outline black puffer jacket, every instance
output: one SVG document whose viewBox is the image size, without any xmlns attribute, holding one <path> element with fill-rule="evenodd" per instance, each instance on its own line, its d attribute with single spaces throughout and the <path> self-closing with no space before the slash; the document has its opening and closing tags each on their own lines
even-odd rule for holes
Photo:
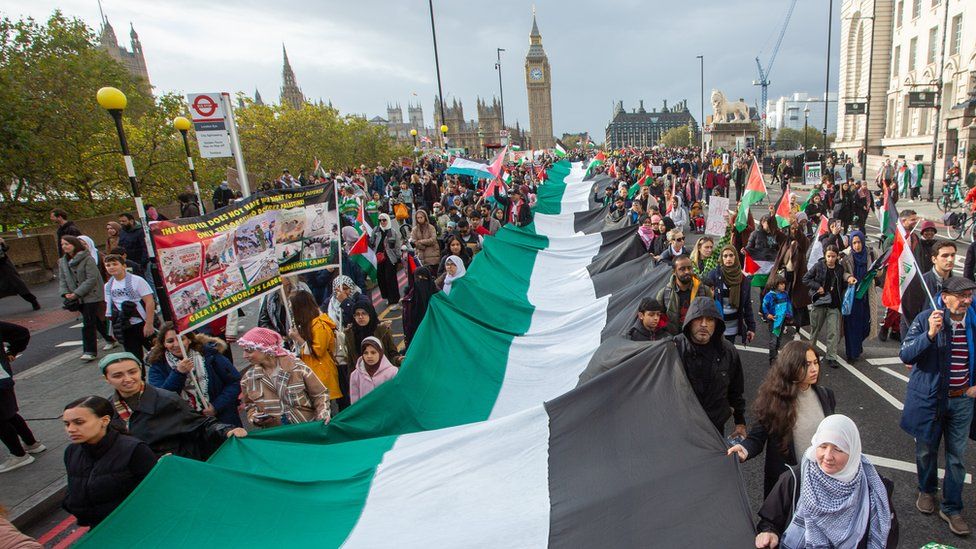
<svg viewBox="0 0 976 549">
<path fill-rule="evenodd" d="M 735 424 L 745 424 L 745 407 L 743 370 L 735 347 L 723 337 L 725 325 L 713 299 L 709 297 L 697 297 L 690 304 L 683 327 L 683 332 L 673 338 L 683 363 L 687 377 L 696 395 L 706 414 L 720 433 L 725 434 L 725 425 L 731 415 Z M 710 317 L 716 319 L 716 326 L 710 341 L 705 345 L 695 344 L 690 334 L 692 321 L 704 317 Z"/>
<path fill-rule="evenodd" d="M 137 486 L 155 465 L 157 458 L 147 444 L 133 437 L 122 434 L 110 427 L 105 436 L 96 444 L 71 444 L 65 450 L 64 458 L 67 475 L 67 492 L 62 507 L 76 517 L 79 525 L 94 527 L 110 514 Z"/>
</svg>

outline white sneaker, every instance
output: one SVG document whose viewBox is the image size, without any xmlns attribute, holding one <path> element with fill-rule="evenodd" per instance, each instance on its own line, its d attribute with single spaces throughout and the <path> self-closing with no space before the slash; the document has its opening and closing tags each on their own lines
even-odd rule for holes
<svg viewBox="0 0 976 549">
<path fill-rule="evenodd" d="M 85 353 L 80 356 L 80 360 L 88 362 L 92 361 L 96 359 L 96 356 L 92 354 L 88 353 Z"/>
<path fill-rule="evenodd" d="M 114 342 L 108 342 L 103 345 L 102 348 L 103 351 L 109 351 L 115 348 L 119 345 L 117 341 L 112 341 Z"/>
<path fill-rule="evenodd" d="M 23 456 L 10 456 L 7 460 L 0 464 L 0 473 L 9 472 L 19 468 L 30 464 L 34 462 L 35 458 L 31 454 L 26 454 Z"/>
<path fill-rule="evenodd" d="M 26 452 L 29 454 L 38 454 L 46 450 L 46 446 L 38 441 L 33 444 L 25 447 Z"/>
</svg>

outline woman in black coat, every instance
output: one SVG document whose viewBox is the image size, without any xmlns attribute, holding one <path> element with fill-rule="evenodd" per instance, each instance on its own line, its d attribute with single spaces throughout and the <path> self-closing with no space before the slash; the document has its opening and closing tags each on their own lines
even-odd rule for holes
<svg viewBox="0 0 976 549">
<path fill-rule="evenodd" d="M 156 456 L 146 443 L 123 433 L 112 420 L 115 414 L 113 406 L 107 399 L 97 396 L 88 396 L 71 402 L 64 409 L 62 418 L 66 432 L 72 443 L 65 450 L 64 458 L 67 475 L 67 490 L 62 507 L 76 517 L 79 525 L 95 527 L 110 514 L 138 485 L 149 473 L 157 461 Z"/>
<path fill-rule="evenodd" d="M 728 450 L 729 454 L 737 454 L 741 462 L 754 458 L 766 450 L 764 470 L 764 497 L 768 495 L 788 465 L 797 465 L 799 456 L 809 445 L 810 437 L 822 419 L 834 413 L 836 404 L 833 391 L 817 384 L 820 368 L 816 352 L 809 342 L 799 340 L 788 343 L 781 349 L 777 358 L 760 387 L 753 405 L 753 412 L 756 419 L 746 439 Z"/>
</svg>

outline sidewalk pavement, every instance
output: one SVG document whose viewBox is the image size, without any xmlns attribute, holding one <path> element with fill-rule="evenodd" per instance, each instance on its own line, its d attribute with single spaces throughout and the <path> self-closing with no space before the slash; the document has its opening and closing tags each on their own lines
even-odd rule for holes
<svg viewBox="0 0 976 549">
<path fill-rule="evenodd" d="M 0 300 L 0 319 L 27 327 L 33 335 L 81 317 L 79 313 L 65 310 L 62 307 L 63 300 L 59 294 L 58 280 L 52 280 L 41 284 L 28 287 L 37 298 L 42 308 L 37 311 L 33 311 L 31 305 L 18 296 L 10 296 Z"/>
<path fill-rule="evenodd" d="M 15 385 L 20 411 L 38 440 L 49 449 L 35 456 L 35 463 L 0 475 L 0 504 L 9 510 L 9 520 L 21 529 L 57 509 L 63 501 L 66 485 L 63 457 L 64 451 L 69 442 L 64 432 L 60 417 L 64 405 L 77 398 L 89 395 L 110 396 L 112 391 L 99 371 L 96 362 L 81 362 L 76 349 L 59 354 L 14 376 Z M 247 308 L 247 316 L 240 319 L 242 332 L 253 325 L 257 317 L 257 306 Z M 246 364 L 239 348 L 232 345 L 236 366 L 240 369 Z M 0 461 L 8 455 L 5 449 L 0 449 Z"/>
</svg>

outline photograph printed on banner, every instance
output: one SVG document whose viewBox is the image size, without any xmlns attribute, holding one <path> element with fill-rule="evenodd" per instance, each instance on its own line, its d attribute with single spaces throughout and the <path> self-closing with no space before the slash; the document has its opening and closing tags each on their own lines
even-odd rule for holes
<svg viewBox="0 0 976 549">
<path fill-rule="evenodd" d="M 301 260 L 309 260 L 324 257 L 328 257 L 331 253 L 331 246 L 332 238 L 327 236 L 315 236 L 304 239 Z"/>
<path fill-rule="evenodd" d="M 231 237 L 227 234 L 219 234 L 211 239 L 205 245 L 204 275 L 226 269 L 232 266 L 236 267 L 236 256 L 234 252 L 234 248 L 231 244 Z"/>
<path fill-rule="evenodd" d="M 243 269 L 246 280 L 247 287 L 253 287 L 278 275 L 279 273 L 279 266 L 273 250 L 270 250 L 260 255 L 255 256 L 241 262 L 241 268 Z"/>
<path fill-rule="evenodd" d="M 292 243 L 299 241 L 303 236 L 305 232 L 306 218 L 305 208 L 301 207 L 277 211 L 277 221 L 275 227 L 275 245 Z"/>
<path fill-rule="evenodd" d="M 188 316 L 197 311 L 209 305 L 210 301 L 204 287 L 203 283 L 198 281 L 169 294 L 173 307 L 175 315 L 180 318 Z"/>
<path fill-rule="evenodd" d="M 273 249 L 273 238 L 276 212 L 269 212 L 255 217 L 237 227 L 234 232 L 234 248 L 238 259 L 242 264 L 247 260 Z"/>
<path fill-rule="evenodd" d="M 159 250 L 159 259 L 166 287 L 170 290 L 197 279 L 201 276 L 201 245 L 196 243 L 170 248 L 163 248 Z"/>
<path fill-rule="evenodd" d="M 306 214 L 305 235 L 306 238 L 317 236 L 328 236 L 333 230 L 337 230 L 338 220 L 338 214 L 336 210 L 329 210 L 327 204 L 315 204 L 304 208 Z"/>
<path fill-rule="evenodd" d="M 240 269 L 236 268 L 227 269 L 214 275 L 204 279 L 212 300 L 215 302 L 240 292 L 245 289 L 243 280 L 241 276 Z"/>
<path fill-rule="evenodd" d="M 299 256 L 302 250 L 302 241 L 292 243 L 282 244 L 276 245 L 275 249 L 277 257 L 277 261 L 280 263 L 285 263 Z"/>
</svg>

